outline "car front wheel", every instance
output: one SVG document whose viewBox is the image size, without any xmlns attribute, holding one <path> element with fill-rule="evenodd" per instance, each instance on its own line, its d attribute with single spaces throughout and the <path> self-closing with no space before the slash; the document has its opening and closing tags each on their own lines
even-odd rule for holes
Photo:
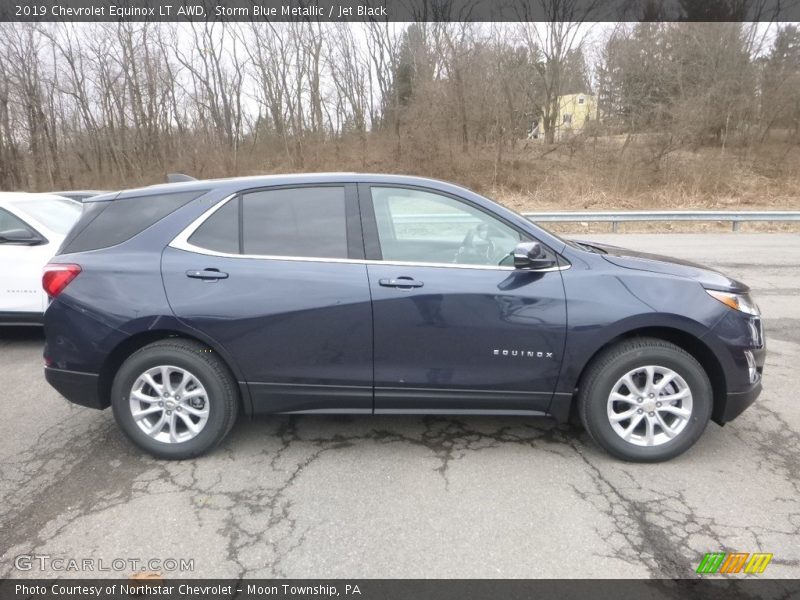
<svg viewBox="0 0 800 600">
<path fill-rule="evenodd" d="M 695 358 L 678 346 L 662 340 L 650 338 L 638 338 L 622 342 L 611 347 L 598 356 L 587 369 L 579 391 L 578 402 L 579 414 L 586 429 L 594 441 L 611 454 L 624 460 L 639 462 L 657 462 L 670 459 L 684 452 L 694 444 L 703 432 L 709 420 L 713 403 L 712 388 L 707 374 Z"/>
<path fill-rule="evenodd" d="M 185 459 L 203 454 L 218 444 L 226 435 L 235 421 L 238 410 L 238 397 L 234 380 L 223 362 L 207 347 L 189 340 L 169 339 L 150 344 L 133 353 L 119 369 L 112 387 L 112 409 L 118 425 L 136 445 L 160 459 Z"/>
</svg>

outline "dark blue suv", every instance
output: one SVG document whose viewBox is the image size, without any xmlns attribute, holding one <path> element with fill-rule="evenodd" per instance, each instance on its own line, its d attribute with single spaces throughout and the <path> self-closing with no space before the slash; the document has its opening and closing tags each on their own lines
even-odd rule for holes
<svg viewBox="0 0 800 600">
<path fill-rule="evenodd" d="M 721 425 L 737 416 L 759 395 L 765 351 L 760 315 L 744 284 L 697 265 L 619 248 L 563 240 L 511 211 L 459 186 L 427 179 L 387 175 L 317 174 L 242 178 L 169 184 L 94 197 L 44 274 L 42 282 L 52 301 L 45 315 L 47 380 L 71 402 L 99 409 L 111 406 L 118 424 L 134 443 L 157 457 L 178 459 L 199 455 L 221 442 L 240 413 L 459 414 L 549 415 L 560 421 L 579 420 L 597 443 L 618 458 L 635 461 L 660 461 L 679 455 L 698 439 L 710 418 Z"/>
</svg>

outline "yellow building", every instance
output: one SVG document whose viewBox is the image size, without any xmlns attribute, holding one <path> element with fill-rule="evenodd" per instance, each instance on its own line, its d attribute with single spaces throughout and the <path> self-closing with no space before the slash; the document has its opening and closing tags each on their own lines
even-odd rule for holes
<svg viewBox="0 0 800 600">
<path fill-rule="evenodd" d="M 555 137 L 558 139 L 574 134 L 580 133 L 590 121 L 596 121 L 598 117 L 598 112 L 596 96 L 589 94 L 580 93 L 559 96 L 559 110 L 555 120 Z"/>
</svg>

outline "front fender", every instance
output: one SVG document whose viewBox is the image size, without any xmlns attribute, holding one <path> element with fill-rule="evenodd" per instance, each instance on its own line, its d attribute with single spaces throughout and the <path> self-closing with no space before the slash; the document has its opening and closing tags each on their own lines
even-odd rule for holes
<svg viewBox="0 0 800 600">
<path fill-rule="evenodd" d="M 708 295 L 700 284 L 688 279 L 641 271 L 624 270 L 609 264 L 598 256 L 591 265 L 581 268 L 579 261 L 573 262 L 578 267 L 562 272 L 567 302 L 567 334 L 562 366 L 556 393 L 572 393 L 589 361 L 602 349 L 617 339 L 642 331 L 657 329 L 676 331 L 683 339 L 694 340 L 715 355 L 725 357 L 722 341 L 710 333 L 725 315 L 728 309 Z"/>
</svg>

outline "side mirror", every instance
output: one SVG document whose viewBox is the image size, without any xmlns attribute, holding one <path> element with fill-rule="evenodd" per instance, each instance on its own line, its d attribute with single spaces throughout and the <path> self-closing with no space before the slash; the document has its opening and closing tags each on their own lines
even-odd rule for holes
<svg viewBox="0 0 800 600">
<path fill-rule="evenodd" d="M 522 242 L 516 246 L 513 252 L 514 266 L 517 269 L 538 270 L 550 268 L 556 266 L 556 261 L 548 256 L 544 251 L 539 242 Z"/>
<path fill-rule="evenodd" d="M 0 231 L 0 243 L 16 244 L 21 245 L 28 245 L 30 246 L 42 244 L 45 240 L 30 230 L 21 228 L 12 229 Z"/>
</svg>

